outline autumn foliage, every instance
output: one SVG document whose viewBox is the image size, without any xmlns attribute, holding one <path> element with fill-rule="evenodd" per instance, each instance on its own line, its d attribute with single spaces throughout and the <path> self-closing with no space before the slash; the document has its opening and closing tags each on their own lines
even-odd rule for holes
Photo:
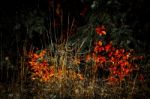
<svg viewBox="0 0 150 99">
<path fill-rule="evenodd" d="M 133 61 L 138 60 L 140 60 L 144 57 L 140 56 L 136 56 L 134 51 L 133 49 L 127 50 L 123 48 L 115 47 L 111 41 L 108 42 L 110 43 L 104 43 L 104 41 L 100 39 L 95 43 L 95 44 L 92 51 L 89 53 L 85 55 L 85 59 L 84 59 L 87 64 L 91 62 L 93 62 L 92 69 L 93 67 L 94 73 L 99 70 L 98 69 L 98 68 L 102 68 L 104 70 L 110 71 L 108 77 L 102 79 L 106 79 L 108 84 L 116 84 L 122 81 L 129 80 L 127 79 L 132 79 L 131 76 L 133 73 L 133 71 L 137 71 L 139 70 L 139 66 Z M 48 82 L 53 77 L 55 77 L 59 79 L 62 79 L 69 71 L 66 67 L 68 67 L 63 65 L 56 68 L 55 64 L 50 62 L 52 61 L 48 59 L 53 57 L 51 55 L 50 57 L 48 50 L 44 49 L 45 50 L 42 50 L 38 53 L 30 52 L 29 55 L 29 63 L 30 69 L 32 73 L 32 79 L 34 80 L 38 80 L 44 82 Z M 96 27 L 95 31 L 99 37 L 100 35 L 101 37 L 106 35 L 106 31 L 105 27 L 102 25 Z M 85 76 L 80 73 L 78 73 L 73 70 L 72 69 L 72 73 L 68 75 L 74 75 L 69 77 L 75 78 L 73 79 L 79 78 L 79 80 L 83 80 Z M 80 58 L 76 60 L 78 60 L 78 66 L 80 63 Z"/>
<path fill-rule="evenodd" d="M 96 71 L 98 67 L 99 68 L 105 69 L 110 71 L 109 75 L 107 79 L 109 83 L 113 84 L 116 83 L 116 84 L 124 80 L 128 80 L 133 72 L 133 71 L 137 71 L 139 70 L 139 66 L 133 61 L 138 60 L 140 61 L 142 58 L 143 60 L 143 56 L 136 56 L 134 51 L 133 49 L 127 50 L 123 49 L 125 48 L 120 48 L 114 47 L 111 41 L 107 44 L 103 44 L 103 42 L 102 40 L 98 40 L 94 47 L 93 52 L 88 54 L 86 57 L 86 62 L 89 62 L 94 61 L 95 65 L 94 64 L 94 68 Z M 96 33 L 100 36 L 105 36 L 106 34 L 105 27 L 103 26 L 98 26 L 96 29 Z"/>
<path fill-rule="evenodd" d="M 52 56 L 49 55 L 49 51 L 45 49 L 43 51 L 42 49 L 39 53 L 29 52 L 29 64 L 31 72 L 31 76 L 32 80 L 37 80 L 41 82 L 48 82 L 53 78 L 58 78 L 56 79 L 60 80 L 64 78 L 64 76 L 68 76 L 68 74 L 70 78 L 71 77 L 74 79 L 78 79 L 82 80 L 84 79 L 82 75 L 78 73 L 75 72 L 75 71 L 67 69 L 66 66 L 65 67 L 62 63 L 60 66 L 56 67 L 56 65 L 53 61 L 52 63 Z M 61 60 L 56 60 L 59 61 Z"/>
</svg>

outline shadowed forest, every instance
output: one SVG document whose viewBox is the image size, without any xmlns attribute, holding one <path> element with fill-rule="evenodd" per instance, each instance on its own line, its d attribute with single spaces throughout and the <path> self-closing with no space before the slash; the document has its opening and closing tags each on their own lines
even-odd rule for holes
<svg viewBox="0 0 150 99">
<path fill-rule="evenodd" d="M 2 0 L 0 3 L 0 95 L 1 99 L 75 99 L 85 99 L 83 98 L 92 99 L 133 99 L 137 98 L 143 99 L 147 99 L 150 92 L 150 80 L 149 82 L 150 74 L 150 41 L 149 37 L 150 27 L 150 10 L 148 2 L 144 0 L 131 0 L 133 1 L 125 0 L 21 0 Z"/>
</svg>

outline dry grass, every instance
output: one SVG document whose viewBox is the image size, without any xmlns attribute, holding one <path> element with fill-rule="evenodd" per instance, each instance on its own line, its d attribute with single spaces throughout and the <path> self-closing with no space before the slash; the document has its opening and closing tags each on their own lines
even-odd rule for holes
<svg viewBox="0 0 150 99">
<path fill-rule="evenodd" d="M 126 81 L 116 82 L 115 84 L 111 82 L 109 82 L 107 78 L 100 78 L 102 79 L 97 78 L 96 73 L 91 67 L 94 67 L 94 63 L 89 65 L 81 61 L 83 57 L 78 53 L 79 49 L 74 49 L 69 47 L 68 43 L 64 43 L 60 44 L 53 44 L 55 48 L 49 47 L 51 49 L 47 49 L 46 58 L 45 58 L 49 63 L 50 64 L 48 68 L 49 68 L 53 69 L 54 73 L 49 75 L 50 77 L 46 80 L 42 80 L 44 79 L 40 76 L 36 76 L 34 72 L 32 70 L 31 74 L 31 77 L 29 85 L 32 84 L 32 89 L 31 87 L 30 93 L 35 94 L 35 96 L 33 97 L 40 98 L 51 98 L 55 99 L 60 98 L 74 98 L 76 99 L 85 97 L 90 99 L 97 98 L 95 99 L 104 98 L 131 98 L 137 93 L 139 89 L 138 84 L 138 78 L 137 80 L 138 73 L 136 73 L 136 75 L 133 80 L 132 78 Z M 82 65 L 84 71 L 81 70 Z M 34 75 L 34 79 L 32 78 L 33 76 L 32 75 Z M 55 51 L 50 50 L 55 49 Z M 29 71 L 31 67 L 29 66 Z M 31 64 L 26 64 L 29 65 L 33 65 Z"/>
</svg>

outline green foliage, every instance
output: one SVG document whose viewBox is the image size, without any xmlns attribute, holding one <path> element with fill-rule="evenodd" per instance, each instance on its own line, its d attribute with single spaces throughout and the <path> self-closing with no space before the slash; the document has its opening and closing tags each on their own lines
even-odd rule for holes
<svg viewBox="0 0 150 99">
<path fill-rule="evenodd" d="M 128 20 L 129 12 L 123 8 L 126 5 L 128 5 L 127 2 L 123 2 L 118 0 L 113 1 L 113 0 L 106 1 L 100 0 L 98 0 L 98 4 L 99 4 L 97 8 L 90 10 L 90 11 L 87 17 L 88 19 L 88 20 L 87 24 L 78 29 L 78 32 L 71 38 L 71 42 L 77 41 L 78 38 L 81 42 L 83 42 L 86 38 L 87 45 L 85 42 L 85 45 L 83 49 L 87 48 L 91 48 L 89 46 L 93 40 L 96 36 L 95 35 L 95 26 L 99 25 L 103 25 L 102 24 L 106 26 L 107 30 L 108 37 L 107 38 L 113 41 L 113 45 L 120 47 L 122 47 L 128 49 L 132 48 L 136 48 L 139 46 L 137 42 L 136 38 L 134 38 L 134 34 L 132 26 L 126 22 Z M 74 41 L 72 41 L 72 38 L 75 38 Z M 80 44 L 82 44 L 81 43 L 77 43 Z M 85 39 L 83 39 L 84 37 Z M 135 46 L 132 46 L 133 45 Z"/>
<path fill-rule="evenodd" d="M 28 38 L 32 38 L 33 34 L 34 33 L 41 34 L 47 30 L 45 24 L 45 22 L 46 16 L 44 12 L 38 10 L 35 10 L 31 11 L 25 11 L 21 13 L 18 14 L 20 15 L 17 15 L 16 25 L 14 27 L 15 30 L 19 30 L 23 28 L 27 29 L 23 31 L 26 31 L 28 36 L 30 37 Z"/>
</svg>

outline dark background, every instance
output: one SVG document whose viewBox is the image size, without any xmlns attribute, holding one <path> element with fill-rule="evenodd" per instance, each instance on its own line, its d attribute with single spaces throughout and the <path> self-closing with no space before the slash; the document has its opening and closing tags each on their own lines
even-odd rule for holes
<svg viewBox="0 0 150 99">
<path fill-rule="evenodd" d="M 137 39 L 143 40 L 146 41 L 150 41 L 148 34 L 149 36 L 150 20 L 149 16 L 150 18 L 149 12 L 150 14 L 150 9 L 148 1 L 144 0 L 131 0 L 133 1 L 127 0 L 122 0 L 120 1 L 123 5 L 121 9 L 121 11 L 127 11 L 128 15 L 128 21 L 127 19 L 128 24 L 133 25 L 134 23 L 134 29 L 137 34 L 136 35 Z M 15 16 L 17 11 L 38 8 L 43 10 L 44 11 L 48 9 L 48 0 L 1 0 L 0 3 L 0 17 L 5 16 L 10 18 L 10 19 L 14 16 Z M 80 14 L 79 13 L 83 8 L 83 3 L 81 3 L 81 0 L 62 0 L 64 3 L 63 2 L 64 7 L 69 7 L 66 9 L 71 9 L 72 12 L 76 12 L 77 13 L 73 15 L 76 16 L 78 15 L 76 14 Z M 55 1 L 60 2 L 61 0 L 57 0 Z M 85 4 L 85 2 L 86 0 L 83 0 Z M 90 4 L 87 0 L 87 1 L 88 2 L 90 6 Z M 3 20 L 2 18 L 1 20 Z M 105 1 L 104 2 L 105 4 Z M 69 5 L 71 6 L 68 6 Z M 2 26 L 2 23 L 1 24 Z"/>
</svg>

